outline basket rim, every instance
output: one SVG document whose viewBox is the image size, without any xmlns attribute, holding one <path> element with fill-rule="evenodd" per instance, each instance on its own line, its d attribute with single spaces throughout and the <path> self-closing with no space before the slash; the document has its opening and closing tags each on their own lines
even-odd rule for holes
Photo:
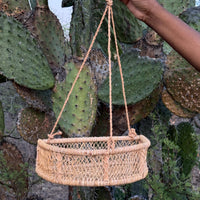
<svg viewBox="0 0 200 200">
<path fill-rule="evenodd" d="M 146 148 L 147 149 L 150 145 L 150 141 L 145 136 L 141 135 L 137 135 L 137 136 L 133 138 L 129 136 L 114 136 L 112 137 L 113 141 L 124 140 L 129 140 L 131 141 L 136 140 L 140 140 L 141 142 L 142 143 L 131 145 L 133 146 L 120 147 L 112 149 L 90 149 L 86 150 L 80 149 L 66 148 L 52 145 L 50 144 L 69 143 L 88 142 L 96 142 L 107 141 L 111 138 L 109 136 L 105 137 L 94 137 L 74 138 L 62 138 L 50 140 L 48 144 L 48 139 L 39 139 L 37 143 L 37 146 L 46 150 L 54 152 L 59 153 L 74 155 L 82 155 L 87 156 L 92 155 L 90 156 L 97 155 L 114 154 L 126 152 L 135 151 Z"/>
</svg>

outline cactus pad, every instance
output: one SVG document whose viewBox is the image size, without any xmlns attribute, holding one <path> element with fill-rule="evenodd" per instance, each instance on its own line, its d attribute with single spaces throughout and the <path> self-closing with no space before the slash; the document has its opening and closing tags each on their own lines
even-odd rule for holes
<svg viewBox="0 0 200 200">
<path fill-rule="evenodd" d="M 82 57 L 84 53 L 88 48 L 91 41 L 92 37 L 96 31 L 106 5 L 104 1 L 94 0 L 93 1 L 87 0 L 84 0 L 80 1 L 74 1 L 73 11 L 72 18 L 70 26 L 70 45 L 72 49 L 72 55 Z M 107 19 L 105 16 L 105 19 L 102 24 L 100 31 L 97 36 L 96 40 L 93 47 L 96 48 L 101 49 L 107 56 L 107 44 L 108 32 L 107 30 L 108 26 Z M 112 28 L 111 29 L 111 46 L 112 58 L 114 58 L 114 53 L 116 52 Z M 119 44 L 119 50 L 121 54 L 121 48 Z"/>
<path fill-rule="evenodd" d="M 37 7 L 37 8 L 34 13 L 34 15 L 27 24 L 28 29 L 32 32 L 37 39 L 51 67 L 61 67 L 64 65 L 65 61 L 65 42 L 64 33 L 61 25 L 59 21 L 55 15 L 50 11 L 48 7 Z"/>
<path fill-rule="evenodd" d="M 113 12 L 115 23 L 117 35 L 117 39 L 118 38 L 120 42 L 127 43 L 132 43 L 141 38 L 144 27 L 143 28 L 142 22 L 135 18 L 131 12 L 127 8 L 123 3 L 117 0 L 114 0 L 113 3 Z"/>
<path fill-rule="evenodd" d="M 54 78 L 50 69 L 48 65 L 47 61 L 42 52 L 38 47 L 38 45 L 35 40 L 31 37 L 30 33 L 17 21 L 1 13 L 0 14 L 0 33 L 1 31 L 0 40 L 0 52 L 1 50 L 0 58 L 1 62 L 0 69 L 0 73 L 7 77 L 8 79 L 12 79 L 19 84 L 25 86 L 29 88 L 42 90 L 47 89 L 53 87 L 54 83 Z"/>
<path fill-rule="evenodd" d="M 13 190 L 17 199 L 24 199 L 28 191 L 28 182 L 27 169 L 25 163 L 23 162 L 23 158 L 21 153 L 17 148 L 16 146 L 10 143 L 4 142 L 3 143 L 0 147 L 0 164 L 1 168 L 0 175 L 0 182 L 4 184 Z"/>
<path fill-rule="evenodd" d="M 90 56 L 91 70 L 93 71 L 96 81 L 98 87 L 102 84 L 107 77 L 109 73 L 109 66 L 107 58 L 105 56 L 101 50 L 97 49 L 93 49 L 90 54 Z"/>
<path fill-rule="evenodd" d="M 138 122 L 142 119 L 148 116 L 150 112 L 154 109 L 160 97 L 161 90 L 162 86 L 160 86 L 154 90 L 149 96 L 137 103 L 132 105 L 128 105 L 128 108 L 130 125 L 133 125 Z M 97 115 L 96 123 L 94 129 L 93 127 L 92 135 L 95 136 L 109 136 L 109 108 L 105 105 L 101 105 L 101 106 L 98 110 L 100 114 Z M 127 123 L 125 110 L 124 106 L 114 106 L 113 109 L 113 134 L 116 135 L 120 135 L 124 133 L 127 129 Z"/>
<path fill-rule="evenodd" d="M 180 149 L 179 155 L 181 158 L 182 174 L 183 172 L 185 176 L 188 176 L 190 173 L 196 162 L 197 156 L 198 147 L 197 138 L 195 134 L 194 135 L 194 130 L 191 124 L 186 122 L 181 122 L 177 127 L 178 133 L 178 139 L 177 143 Z"/>
<path fill-rule="evenodd" d="M 195 0 L 159 0 L 157 1 L 170 12 L 173 14 L 178 16 L 179 14 L 188 8 L 196 6 L 195 5 Z"/>
<path fill-rule="evenodd" d="M 30 12 L 30 8 L 29 3 L 27 0 L 8 0 L 10 1 L 6 0 L 0 0 L 0 11 L 4 12 L 6 15 L 15 17 L 15 18 L 19 19 L 19 20 L 24 18 Z"/>
<path fill-rule="evenodd" d="M 96 92 L 96 88 L 90 71 L 88 67 L 85 65 L 69 99 L 68 103 L 67 103 L 61 118 L 59 122 L 60 127 L 65 133 L 67 135 L 71 137 L 76 136 L 88 136 L 91 130 L 95 119 L 96 113 L 97 101 Z M 77 63 L 70 62 L 65 65 L 67 75 L 65 81 L 56 84 L 56 89 L 55 94 L 54 92 L 52 96 L 53 104 L 53 109 L 57 118 L 60 112 L 68 93 L 70 90 L 73 82 L 78 72 L 80 65 Z"/>
<path fill-rule="evenodd" d="M 32 144 L 37 144 L 37 141 L 40 137 L 40 139 L 44 139 L 48 137 L 47 136 L 51 131 L 53 127 L 54 122 L 53 117 L 49 114 L 30 108 L 26 108 L 21 110 L 18 116 L 17 128 L 20 134 L 24 140 Z"/>
<path fill-rule="evenodd" d="M 180 117 L 185 118 L 191 118 L 195 116 L 197 114 L 195 113 L 190 111 L 181 106 L 178 102 L 175 101 L 172 97 L 167 91 L 168 90 L 166 90 L 162 92 L 162 100 L 166 107 L 174 114 Z"/>
<path fill-rule="evenodd" d="M 10 137 L 20 138 L 16 125 L 18 112 L 23 108 L 28 106 L 27 105 L 20 96 L 17 92 L 12 83 L 13 82 L 8 81 L 4 83 L 1 83 L 0 86 L 0 101 L 2 102 L 2 106 L 4 111 L 4 119 L 5 125 L 4 134 L 7 135 L 12 136 Z"/>
<path fill-rule="evenodd" d="M 52 93 L 51 90 L 44 90 L 44 91 L 28 89 L 28 88 L 21 86 L 17 84 L 14 84 L 15 88 L 20 95 L 27 103 L 30 106 L 41 111 L 47 111 L 52 110 L 51 93 Z"/>
<path fill-rule="evenodd" d="M 196 30 L 200 32 L 200 6 L 196 7 L 195 7 L 188 9 L 179 15 L 180 18 L 191 27 Z"/>
<path fill-rule="evenodd" d="M 167 90 L 172 96 L 173 99 L 179 103 L 185 108 L 192 112 L 200 112 L 200 103 L 199 99 L 200 95 L 200 83 L 199 81 L 200 77 L 200 73 L 193 68 L 191 67 L 186 67 L 188 68 L 183 68 L 165 71 L 165 82 Z"/>
<path fill-rule="evenodd" d="M 122 67 L 125 87 L 126 94 L 127 104 L 134 104 L 142 100 L 150 95 L 154 89 L 158 87 L 162 78 L 163 71 L 161 62 L 157 60 L 148 58 L 138 57 L 138 52 L 133 51 L 129 51 L 122 55 L 121 58 Z M 123 105 L 124 103 L 122 92 L 121 81 L 118 65 L 114 65 L 112 69 L 112 92 L 113 104 L 118 105 Z M 98 94 L 99 98 L 104 102 L 109 103 L 109 89 L 108 87 L 109 83 L 108 77 L 100 88 Z"/>
</svg>

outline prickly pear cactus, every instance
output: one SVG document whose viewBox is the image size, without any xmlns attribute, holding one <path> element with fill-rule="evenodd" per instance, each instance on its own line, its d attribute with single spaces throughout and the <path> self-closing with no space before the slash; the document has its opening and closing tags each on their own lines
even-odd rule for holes
<svg viewBox="0 0 200 200">
<path fill-rule="evenodd" d="M 26 0 L 19 0 L 21 1 L 17 0 L 0 0 L 0 11 L 4 12 L 6 15 L 15 17 L 16 18 L 20 20 L 21 21 L 28 16 L 29 16 L 29 14 L 31 10 L 29 4 L 30 3 Z"/>
<path fill-rule="evenodd" d="M 109 66 L 108 61 L 106 57 L 101 50 L 97 49 L 92 49 L 92 50 L 89 57 L 91 65 L 91 69 L 94 74 L 97 85 L 98 88 L 104 81 L 107 77 L 109 73 Z"/>
<path fill-rule="evenodd" d="M 125 89 L 126 93 L 127 104 L 134 104 L 144 99 L 150 95 L 153 90 L 159 86 L 162 76 L 163 71 L 161 62 L 157 60 L 144 57 L 138 57 L 138 52 L 134 51 L 130 51 L 125 53 L 121 56 L 121 60 L 124 80 Z M 123 105 L 124 103 L 122 92 L 120 72 L 117 64 L 112 69 L 112 96 L 113 104 L 118 105 Z M 108 77 L 100 88 L 98 94 L 99 98 L 104 102 L 109 103 L 109 82 Z"/>
<path fill-rule="evenodd" d="M 19 84 L 33 89 L 44 90 L 53 87 L 54 83 L 54 78 L 50 69 L 47 61 L 42 52 L 38 47 L 37 43 L 32 37 L 28 31 L 17 21 L 12 18 L 0 13 L 0 33 L 1 31 L 0 40 L 0 52 L 1 50 L 0 58 L 1 62 L 0 67 L 0 73 L 7 77 L 8 79 L 12 79 Z"/>
<path fill-rule="evenodd" d="M 135 104 L 129 105 L 128 106 L 129 117 L 130 125 L 133 125 L 138 122 L 142 119 L 148 116 L 150 112 L 154 109 L 160 97 L 160 94 L 162 90 L 162 86 L 160 86 L 154 90 L 149 96 Z M 96 121 L 95 126 L 92 131 L 92 135 L 95 136 L 109 136 L 110 132 L 109 127 L 109 107 L 105 105 L 102 104 L 98 109 L 99 112 L 98 112 Z M 122 135 L 127 129 L 127 123 L 125 110 L 124 106 L 114 106 L 113 109 L 113 135 Z"/>
<path fill-rule="evenodd" d="M 195 0 L 159 0 L 157 1 L 170 12 L 173 14 L 178 16 L 178 15 L 186 9 L 192 7 L 196 6 L 195 5 Z"/>
<path fill-rule="evenodd" d="M 144 30 L 144 24 L 140 21 L 136 19 L 133 15 L 122 2 L 118 0 L 114 0 L 113 3 L 113 12 L 115 23 L 116 28 L 117 36 L 120 42 L 127 43 L 132 43 L 139 39 L 142 35 L 142 31 Z"/>
<path fill-rule="evenodd" d="M 197 157 L 197 153 L 198 147 L 196 135 L 194 134 L 194 130 L 191 124 L 186 122 L 182 122 L 184 123 L 180 123 L 177 127 L 178 133 L 178 139 L 177 143 L 180 149 L 179 156 L 180 154 L 181 159 L 182 173 L 186 176 L 188 176 L 190 173 L 195 164 Z"/>
<path fill-rule="evenodd" d="M 8 82 L 1 83 L 0 86 L 0 100 L 2 103 L 3 108 L 4 112 L 4 119 L 5 125 L 4 134 L 7 136 L 15 137 L 16 138 L 20 138 L 20 136 L 17 130 L 16 124 L 19 111 L 23 108 L 27 107 L 28 105 L 23 100 L 17 92 L 13 85 L 11 81 L 6 81 Z"/>
<path fill-rule="evenodd" d="M 51 131 L 53 127 L 54 122 L 53 117 L 49 114 L 42 112 L 39 111 L 32 108 L 25 108 L 27 109 L 23 109 L 19 112 L 17 124 L 17 128 L 20 134 L 24 140 L 32 144 L 37 144 L 37 141 L 40 137 L 40 139 L 44 139 L 48 137 L 47 136 Z"/>
<path fill-rule="evenodd" d="M 89 46 L 92 38 L 98 26 L 106 5 L 104 1 L 94 0 L 85 0 L 81 1 L 79 0 L 74 2 L 72 17 L 70 28 L 70 45 L 72 50 L 72 54 L 76 56 L 83 57 Z M 98 34 L 95 42 L 93 47 L 101 50 L 107 55 L 107 40 L 108 33 L 107 29 L 108 25 L 107 22 L 107 21 L 106 17 L 102 24 L 99 34 Z M 114 60 L 114 55 L 116 51 L 115 46 L 113 32 L 111 28 L 111 47 L 112 57 Z M 121 54 L 121 48 L 119 44 L 119 50 Z"/>
<path fill-rule="evenodd" d="M 5 126 L 4 123 L 4 114 L 2 106 L 2 104 L 0 101 L 0 142 L 3 136 Z"/>
<path fill-rule="evenodd" d="M 200 31 L 200 6 L 196 7 L 195 7 L 188 9 L 180 14 L 179 16 L 182 20 L 188 24 L 189 24 L 189 26 L 198 31 Z"/>
<path fill-rule="evenodd" d="M 180 117 L 185 118 L 191 118 L 193 117 L 198 113 L 192 112 L 188 110 L 182 106 L 172 98 L 172 96 L 166 91 L 168 90 L 164 90 L 162 93 L 162 100 L 166 107 L 174 114 Z"/>
<path fill-rule="evenodd" d="M 88 49 L 91 38 L 90 33 L 91 35 L 91 0 L 85 0 L 81 1 L 77 0 L 79 1 L 74 1 L 74 3 L 72 17 L 70 25 L 70 34 L 69 32 L 70 38 L 70 44 L 72 51 L 72 55 L 75 55 L 81 57 L 82 55 L 82 47 L 86 49 Z M 86 25 L 87 23 L 87 27 Z"/>
<path fill-rule="evenodd" d="M 52 94 L 51 90 L 46 90 L 42 91 L 38 90 L 33 90 L 19 85 L 15 83 L 14 86 L 16 90 L 21 97 L 25 100 L 28 105 L 32 107 L 41 111 L 48 111 L 52 110 L 51 94 Z"/>
<path fill-rule="evenodd" d="M 36 9 L 32 18 L 26 23 L 27 27 L 33 34 L 37 39 L 51 67 L 61 67 L 64 65 L 65 61 L 65 40 L 63 30 L 59 21 L 55 15 L 51 12 L 48 6 L 48 2 L 46 1 L 37 1 L 37 4 Z"/>
<path fill-rule="evenodd" d="M 71 137 L 76 136 L 87 136 L 89 135 L 95 120 L 97 103 L 96 90 L 95 84 L 94 84 L 92 75 L 88 67 L 84 65 L 84 67 L 77 82 L 69 99 L 68 103 L 67 103 L 61 118 L 59 122 L 60 128 L 66 133 L 64 134 Z M 56 91 L 52 94 L 53 105 L 53 109 L 57 118 L 60 112 L 68 93 L 70 90 L 73 82 L 77 74 L 80 67 L 80 64 L 72 62 L 65 64 L 67 75 L 65 81 L 56 83 Z"/>
<path fill-rule="evenodd" d="M 181 104 L 181 106 L 182 106 L 192 112 L 200 112 L 200 103 L 199 99 L 200 95 L 200 84 L 199 80 L 200 76 L 200 73 L 193 68 L 192 67 L 188 67 L 186 68 L 170 70 L 166 71 L 164 77 L 167 90 L 172 96 L 174 100 Z"/>
<path fill-rule="evenodd" d="M 0 164 L 1 168 L 0 175 L 0 183 L 7 186 L 7 194 L 10 188 L 11 189 L 13 190 L 16 198 L 14 199 L 23 199 L 25 198 L 28 191 L 28 186 L 27 169 L 25 164 L 21 153 L 17 148 L 16 146 L 10 143 L 4 142 L 0 147 Z"/>
</svg>

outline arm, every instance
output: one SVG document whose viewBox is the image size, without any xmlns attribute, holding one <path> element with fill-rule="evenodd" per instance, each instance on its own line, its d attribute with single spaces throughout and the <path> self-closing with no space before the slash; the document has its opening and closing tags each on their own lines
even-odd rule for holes
<svg viewBox="0 0 200 200">
<path fill-rule="evenodd" d="M 129 9 L 136 17 L 144 22 L 153 29 L 165 40 L 182 56 L 192 65 L 200 72 L 200 33 L 191 28 L 185 23 L 177 17 L 173 15 L 166 10 L 155 0 L 121 0 L 126 4 Z"/>
</svg>

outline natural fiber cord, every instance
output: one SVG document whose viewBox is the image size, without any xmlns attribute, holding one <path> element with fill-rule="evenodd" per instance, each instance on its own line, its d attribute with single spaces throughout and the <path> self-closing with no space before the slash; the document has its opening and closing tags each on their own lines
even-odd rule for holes
<svg viewBox="0 0 200 200">
<path fill-rule="evenodd" d="M 150 141 L 145 137 L 141 135 L 137 135 L 134 129 L 130 128 L 129 118 L 125 92 L 123 76 L 119 53 L 112 8 L 112 0 L 106 0 L 107 4 L 99 25 L 84 60 L 68 94 L 66 99 L 55 124 L 51 132 L 46 140 L 38 140 L 37 150 L 36 169 L 38 175 L 50 182 L 76 186 L 99 186 L 118 185 L 130 183 L 145 178 L 148 172 L 146 161 L 147 150 L 150 145 Z M 95 137 L 75 138 L 55 139 L 54 136 L 62 134 L 60 132 L 54 133 L 56 127 L 62 114 L 85 63 L 88 57 L 103 21 L 105 17 L 106 13 L 108 13 L 108 48 L 109 70 L 109 94 L 110 102 L 109 100 L 110 112 L 110 137 Z M 112 123 L 112 80 L 111 57 L 110 45 L 111 39 L 111 20 L 112 22 L 117 56 L 121 79 L 128 129 L 129 133 L 128 136 L 123 136 L 119 137 L 113 136 Z"/>
</svg>

